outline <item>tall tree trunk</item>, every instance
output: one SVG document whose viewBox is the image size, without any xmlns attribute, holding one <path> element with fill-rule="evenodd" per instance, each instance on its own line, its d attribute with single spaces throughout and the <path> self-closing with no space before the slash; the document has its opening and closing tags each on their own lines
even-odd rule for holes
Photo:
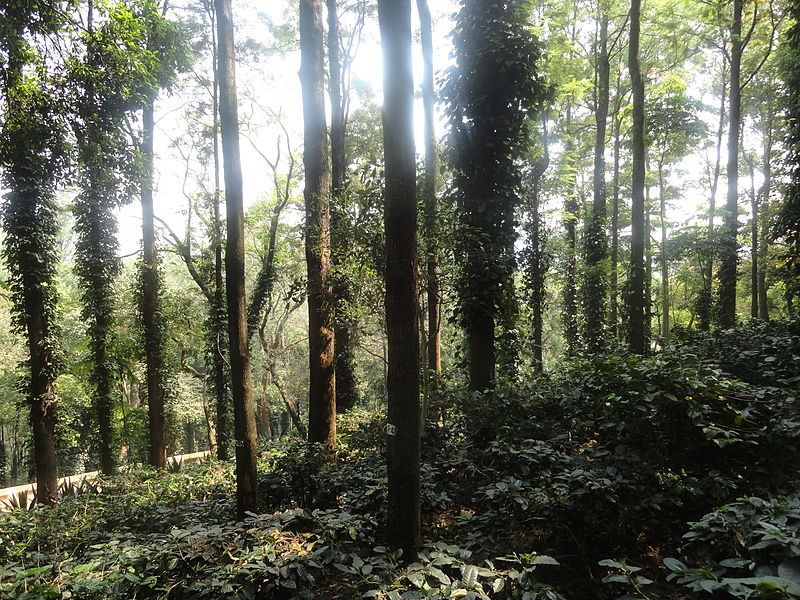
<svg viewBox="0 0 800 600">
<path fill-rule="evenodd" d="M 728 83 L 723 63 L 722 76 L 722 90 L 720 102 L 718 127 L 717 132 L 716 154 L 714 170 L 710 177 L 710 185 L 709 208 L 707 237 L 710 246 L 714 236 L 714 221 L 716 209 L 716 200 L 720 171 L 722 141 L 726 114 L 725 105 L 727 96 L 726 92 Z M 710 330 L 713 294 L 712 290 L 714 253 L 709 250 L 704 270 L 703 287 L 699 309 L 699 329 L 706 331 Z"/>
<path fill-rule="evenodd" d="M 606 261 L 608 257 L 608 246 L 606 234 L 606 217 L 605 148 L 609 102 L 610 68 L 608 52 L 608 31 L 609 19 L 605 10 L 600 17 L 599 46 L 597 54 L 595 124 L 596 128 L 594 151 L 593 188 L 593 201 L 591 214 L 586 233 L 586 282 L 585 299 L 586 313 L 585 317 L 587 345 L 590 352 L 599 352 L 606 346 Z"/>
<path fill-rule="evenodd" d="M 213 219 L 212 240 L 214 251 L 214 286 L 208 321 L 208 349 L 211 365 L 215 405 L 216 456 L 221 460 L 228 460 L 230 456 L 230 411 L 231 407 L 226 370 L 226 360 L 228 349 L 227 317 L 224 298 L 225 288 L 223 253 L 224 240 L 220 210 L 221 194 L 220 176 L 221 168 L 219 141 L 219 109 L 220 71 L 215 10 L 210 10 L 209 16 L 212 22 L 213 95 L 213 138 L 212 142 L 214 170 Z"/>
<path fill-rule="evenodd" d="M 549 263 L 545 248 L 546 235 L 540 207 L 541 181 L 550 163 L 547 115 L 542 113 L 542 156 L 532 168 L 530 178 L 527 205 L 528 216 L 526 225 L 528 245 L 526 271 L 526 281 L 530 302 L 532 326 L 532 348 L 534 368 L 541 372 L 543 368 L 543 313 L 546 295 L 545 278 Z"/>
<path fill-rule="evenodd" d="M 239 147 L 239 137 L 235 71 L 234 36 L 231 6 L 231 0 L 216 0 L 220 93 L 220 119 L 223 154 L 227 221 L 227 239 L 225 256 L 229 346 L 232 397 L 233 401 L 237 491 L 236 497 L 237 515 L 242 520 L 247 512 L 257 511 L 256 453 L 256 431 L 247 327 L 247 310 L 245 293 L 244 218 L 242 176 Z"/>
<path fill-rule="evenodd" d="M 386 312 L 388 347 L 388 394 L 387 457 L 388 491 L 387 538 L 390 546 L 403 549 L 403 561 L 414 562 L 421 542 L 420 460 L 421 456 L 419 386 L 419 333 L 417 315 L 416 180 L 413 123 L 413 85 L 411 51 L 411 0 L 379 0 L 378 6 L 383 56 L 383 82 L 384 86 L 383 131 L 385 164 Z"/>
<path fill-rule="evenodd" d="M 755 171 L 754 158 L 745 156 L 744 159 L 748 166 L 750 181 L 751 226 L 750 231 L 751 243 L 750 280 L 750 316 L 754 319 L 759 317 L 758 277 L 759 231 L 759 199 L 756 191 L 755 182 Z"/>
<path fill-rule="evenodd" d="M 159 321 L 159 288 L 158 261 L 155 239 L 153 196 L 153 173 L 154 97 L 150 96 L 143 110 L 143 141 L 142 145 L 143 165 L 143 177 L 141 194 L 143 241 L 142 295 L 142 313 L 144 324 L 149 426 L 149 463 L 158 468 L 166 468 L 167 461 L 164 428 L 163 351 L 161 328 Z"/>
<path fill-rule="evenodd" d="M 767 286 L 766 273 L 768 261 L 768 246 L 769 236 L 768 232 L 769 206 L 772 182 L 772 176 L 771 171 L 773 143 L 773 127 L 775 115 L 775 110 L 770 100 L 766 117 L 764 153 L 762 163 L 763 183 L 760 191 L 761 199 L 761 228 L 759 250 L 757 259 L 759 264 L 758 271 L 758 282 L 757 286 L 759 299 L 759 317 L 764 320 L 769 320 L 769 308 L 767 294 Z"/>
<path fill-rule="evenodd" d="M 670 335 L 670 291 L 668 257 L 667 254 L 667 231 L 665 181 L 663 165 L 663 158 L 658 163 L 659 199 L 659 213 L 661 233 L 660 252 L 661 269 L 662 279 L 661 300 L 662 308 L 661 337 L 665 343 L 669 341 Z"/>
<path fill-rule="evenodd" d="M 322 443 L 329 447 L 333 456 L 336 440 L 336 393 L 334 363 L 334 311 L 332 297 L 330 258 L 330 228 L 328 152 L 324 96 L 324 61 L 322 0 L 300 0 L 301 67 L 300 71 L 303 99 L 304 129 L 305 200 L 306 256 L 308 280 L 310 382 L 309 387 L 309 441 Z"/>
<path fill-rule="evenodd" d="M 337 0 L 327 0 L 328 23 L 329 89 L 331 112 L 330 140 L 331 144 L 331 206 L 330 211 L 332 279 L 335 317 L 334 330 L 336 392 L 336 411 L 341 413 L 352 408 L 358 401 L 358 393 L 351 328 L 353 318 L 351 304 L 353 300 L 352 284 L 347 273 L 346 262 L 349 246 L 347 219 L 344 196 L 346 172 L 345 140 L 346 132 L 345 100 L 343 96 L 342 73 L 339 44 L 340 40 L 337 10 Z"/>
<path fill-rule="evenodd" d="M 737 237 L 738 227 L 737 215 L 738 209 L 738 172 L 739 140 L 741 121 L 741 63 L 743 46 L 742 41 L 742 16 L 744 0 L 733 0 L 733 18 L 730 28 L 730 86 L 728 152 L 727 171 L 727 195 L 721 240 L 722 254 L 719 276 L 720 283 L 719 294 L 720 326 L 724 328 L 734 327 L 736 320 L 737 251 L 738 247 Z"/>
<path fill-rule="evenodd" d="M 37 484 L 36 501 L 49 506 L 55 503 L 58 486 L 55 453 L 55 407 L 57 399 L 55 381 L 60 369 L 57 344 L 56 307 L 58 300 L 55 283 L 57 271 L 56 241 L 59 229 L 58 209 L 55 200 L 54 183 L 58 175 L 57 163 L 45 161 L 46 170 L 37 167 L 42 158 L 55 150 L 52 145 L 61 142 L 47 116 L 30 111 L 24 102 L 25 94 L 10 92 L 24 90 L 24 63 L 28 57 L 24 40 L 26 26 L 31 22 L 29 4 L 22 3 L 6 9 L 3 16 L 6 31 L 4 36 L 7 65 L 4 78 L 0 80 L 3 107 L 2 132 L 0 136 L 1 187 L 8 190 L 4 197 L 0 218 L 5 236 L 2 247 L 2 255 L 9 274 L 8 284 L 13 304 L 15 331 L 26 336 L 28 355 L 29 379 L 24 386 L 29 407 L 34 450 L 33 461 Z M 16 421 L 12 448 L 11 475 L 12 481 L 16 479 L 19 465 Z M 9 152 L 16 160 L 6 162 Z"/>
<path fill-rule="evenodd" d="M 639 50 L 641 0 L 631 0 L 628 64 L 631 78 L 633 103 L 631 138 L 632 162 L 632 224 L 630 270 L 629 279 L 630 294 L 629 298 L 630 314 L 628 337 L 628 343 L 632 352 L 643 355 L 646 350 L 645 327 L 645 278 L 646 274 L 644 256 L 646 230 L 645 225 L 645 200 L 644 196 L 645 180 L 644 107 L 644 84 L 641 72 Z"/>
<path fill-rule="evenodd" d="M 436 173 L 437 167 L 435 125 L 435 106 L 432 25 L 431 15 L 427 0 L 416 0 L 419 17 L 423 63 L 422 94 L 424 113 L 425 167 L 423 185 L 424 209 L 424 223 L 427 242 L 426 255 L 427 303 L 427 368 L 430 373 L 439 373 L 441 369 L 440 275 L 438 241 L 438 207 L 436 191 Z M 434 379 L 429 379 L 429 391 L 436 383 Z"/>
<path fill-rule="evenodd" d="M 621 139 L 620 133 L 622 120 L 617 113 L 614 118 L 614 133 L 613 156 L 614 163 L 612 185 L 611 247 L 610 291 L 611 295 L 609 321 L 614 339 L 619 338 L 620 331 L 619 322 L 618 285 L 619 262 L 619 225 L 620 207 L 619 203 L 620 181 L 620 161 Z"/>
</svg>

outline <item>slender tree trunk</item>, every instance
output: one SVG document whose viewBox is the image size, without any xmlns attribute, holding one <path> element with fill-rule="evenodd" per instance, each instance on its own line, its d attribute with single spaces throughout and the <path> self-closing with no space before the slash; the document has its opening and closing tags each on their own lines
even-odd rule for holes
<svg viewBox="0 0 800 600">
<path fill-rule="evenodd" d="M 302 86 L 304 119 L 305 213 L 306 256 L 308 280 L 310 384 L 309 389 L 309 441 L 322 443 L 330 448 L 333 456 L 336 442 L 336 393 L 334 363 L 334 314 L 330 262 L 330 226 L 328 152 L 324 96 L 324 59 L 322 0 L 300 0 L 301 65 L 300 76 Z"/>
<path fill-rule="evenodd" d="M 440 273 L 438 243 L 438 207 L 436 191 L 436 173 L 437 167 L 435 125 L 435 106 L 432 26 L 431 15 L 427 0 L 416 0 L 420 24 L 421 42 L 424 68 L 422 83 L 422 95 L 424 111 L 425 166 L 423 187 L 424 207 L 424 219 L 427 242 L 426 255 L 427 295 L 427 368 L 430 372 L 437 373 L 441 371 Z M 432 378 L 429 382 L 429 389 L 436 384 Z"/>
<path fill-rule="evenodd" d="M 261 383 L 261 392 L 258 405 L 258 410 L 257 431 L 258 435 L 268 441 L 272 439 L 272 431 L 269 407 L 269 399 L 267 393 L 267 388 L 269 383 L 270 375 L 267 370 L 262 374 Z"/>
<path fill-rule="evenodd" d="M 727 84 L 727 75 L 723 65 L 722 74 L 722 90 L 720 103 L 718 127 L 717 131 L 716 156 L 714 169 L 710 181 L 708 228 L 707 236 L 710 245 L 714 237 L 714 221 L 716 210 L 716 200 L 720 171 L 722 142 L 726 113 L 725 108 Z M 712 289 L 714 253 L 709 251 L 706 264 L 704 268 L 703 287 L 699 313 L 699 329 L 706 331 L 710 330 L 713 299 Z"/>
<path fill-rule="evenodd" d="M 654 303 L 652 287 L 653 277 L 652 218 L 653 205 L 650 194 L 650 186 L 645 186 L 645 250 L 645 316 L 644 323 L 646 348 L 649 350 L 652 333 L 653 307 Z M 646 153 L 646 165 L 645 172 L 650 173 L 650 164 L 649 157 Z"/>
<path fill-rule="evenodd" d="M 646 273 L 644 260 L 645 238 L 647 234 L 645 227 L 645 200 L 644 196 L 645 180 L 644 107 L 644 84 L 641 72 L 639 50 L 641 0 L 631 0 L 628 64 L 631 78 L 633 102 L 631 138 L 632 158 L 632 225 L 630 271 L 629 279 L 630 295 L 629 299 L 630 315 L 628 343 L 632 352 L 643 355 L 646 351 L 645 326 L 645 279 Z"/>
<path fill-rule="evenodd" d="M 292 422 L 302 438 L 308 438 L 308 431 L 300 415 L 297 403 L 291 397 L 288 392 L 282 379 L 279 375 L 273 361 L 269 365 L 269 370 L 273 383 L 278 390 L 281 397 Z"/>
<path fill-rule="evenodd" d="M 378 6 L 384 69 L 383 76 L 384 88 L 383 129 L 386 183 L 385 196 L 386 278 L 386 315 L 388 346 L 388 394 L 387 457 L 388 491 L 387 537 L 390 546 L 403 549 L 403 561 L 415 561 L 421 541 L 420 465 L 419 336 L 417 315 L 416 172 L 413 127 L 413 84 L 411 54 L 411 0 L 379 0 Z"/>
<path fill-rule="evenodd" d="M 614 167 L 612 183 L 612 207 L 611 230 L 611 252 L 610 287 L 611 296 L 610 307 L 610 316 L 609 320 L 614 338 L 620 338 L 618 297 L 619 247 L 619 225 L 620 207 L 619 203 L 620 181 L 620 161 L 621 139 L 620 131 L 622 119 L 616 114 L 614 120 L 614 134 L 613 155 Z"/>
<path fill-rule="evenodd" d="M 668 342 L 670 338 L 670 292 L 669 271 L 667 251 L 667 231 L 666 208 L 665 181 L 663 165 L 663 160 L 659 160 L 658 165 L 659 189 L 659 213 L 661 229 L 660 257 L 661 263 L 662 285 L 661 296 L 662 294 L 662 314 L 661 333 L 664 343 Z"/>
<path fill-rule="evenodd" d="M 609 107 L 610 66 L 608 52 L 608 33 L 609 17 L 604 11 L 600 17 L 599 46 L 597 57 L 595 122 L 596 130 L 594 153 L 593 186 L 593 203 L 585 241 L 587 268 L 585 297 L 586 301 L 586 313 L 585 317 L 587 345 L 590 352 L 600 352 L 606 345 L 606 261 L 608 257 L 608 246 L 606 234 L 606 214 L 605 151 L 607 124 Z"/>
<path fill-rule="evenodd" d="M 227 317 L 224 297 L 225 287 L 223 253 L 224 242 L 220 210 L 221 194 L 220 176 L 221 168 L 219 141 L 219 108 L 220 70 L 215 11 L 211 9 L 210 16 L 212 23 L 212 55 L 214 76 L 213 87 L 213 146 L 214 180 L 213 215 L 214 279 L 213 298 L 209 316 L 209 352 L 213 375 L 212 379 L 215 398 L 216 456 L 221 460 L 228 460 L 230 456 L 230 411 L 231 407 L 226 374 L 226 358 L 228 351 Z"/>
<path fill-rule="evenodd" d="M 225 258 L 228 332 L 230 344 L 231 386 L 233 402 L 237 493 L 237 515 L 241 520 L 247 512 L 257 511 L 256 453 L 256 432 L 247 326 L 247 310 L 245 293 L 244 220 L 242 176 L 239 147 L 238 117 L 235 74 L 234 33 L 230 0 L 215 0 L 219 49 L 220 114 L 227 214 L 227 238 Z"/>
<path fill-rule="evenodd" d="M 727 196 L 721 243 L 722 249 L 722 257 L 719 275 L 720 284 L 719 289 L 720 326 L 724 328 L 734 327 L 736 321 L 737 254 L 738 248 L 737 236 L 738 228 L 738 172 L 739 140 L 741 121 L 741 96 L 740 79 L 742 52 L 742 16 L 744 0 L 733 0 L 733 18 L 730 29 L 730 89 L 727 176 Z"/>
<path fill-rule="evenodd" d="M 344 194 L 347 162 L 345 152 L 346 120 L 343 93 L 339 27 L 337 12 L 337 0 L 327 0 L 328 25 L 329 89 L 331 108 L 330 140 L 331 144 L 331 200 L 330 212 L 332 279 L 335 315 L 334 330 L 336 392 L 336 411 L 340 413 L 353 408 L 358 402 L 358 385 L 355 373 L 354 352 L 351 328 L 353 317 L 351 305 L 353 298 L 352 284 L 346 270 L 346 259 L 349 248 L 347 217 Z"/>
<path fill-rule="evenodd" d="M 751 302 L 750 313 L 751 318 L 756 319 L 759 315 L 758 278 L 759 232 L 758 222 L 759 216 L 759 199 L 756 191 L 755 182 L 755 170 L 754 159 L 751 157 L 745 157 L 745 161 L 749 169 L 750 183 L 751 225 L 750 231 L 751 237 L 751 249 L 750 274 L 751 283 L 750 298 Z"/>
<path fill-rule="evenodd" d="M 153 196 L 153 166 L 154 98 L 150 97 L 143 110 L 143 134 L 142 153 L 144 162 L 141 201 L 142 206 L 143 252 L 142 283 L 142 312 L 144 323 L 149 426 L 149 461 L 151 465 L 160 468 L 166 468 L 166 450 L 164 430 L 164 402 L 162 345 L 161 326 L 159 322 L 159 288 L 158 261 L 155 239 Z"/>
<path fill-rule="evenodd" d="M 547 119 L 547 114 L 542 114 L 542 140 L 543 154 L 534 166 L 531 173 L 529 196 L 527 203 L 528 217 L 528 242 L 527 285 L 530 296 L 532 328 L 532 347 L 534 368 L 541 372 L 543 368 L 543 313 L 546 293 L 545 284 L 545 278 L 549 261 L 546 255 L 546 235 L 540 207 L 540 196 L 542 179 L 550 161 Z"/>
<path fill-rule="evenodd" d="M 775 114 L 771 101 L 768 105 L 768 113 L 765 128 L 765 135 L 766 139 L 762 164 L 763 171 L 763 182 L 761 190 L 761 209 L 760 213 L 761 225 L 759 250 L 757 259 L 759 263 L 757 285 L 759 300 L 759 317 L 764 320 L 769 320 L 769 308 L 767 294 L 767 282 L 766 275 L 768 260 L 768 246 L 769 236 L 768 232 L 769 224 L 769 206 L 772 182 L 771 168 L 772 160 L 773 134 L 772 130 Z"/>
</svg>

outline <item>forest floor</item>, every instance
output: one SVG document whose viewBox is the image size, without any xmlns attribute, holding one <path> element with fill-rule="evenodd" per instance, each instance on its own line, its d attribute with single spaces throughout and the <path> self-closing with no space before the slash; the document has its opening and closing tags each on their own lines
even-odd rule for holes
<svg viewBox="0 0 800 600">
<path fill-rule="evenodd" d="M 534 376 L 505 384 L 489 395 L 450 390 L 431 402 L 436 415 L 446 406 L 446 422 L 430 423 L 423 443 L 422 494 L 425 545 L 412 564 L 381 544 L 386 496 L 383 414 L 352 413 L 340 418 L 338 462 L 328 465 L 322 448 L 289 438 L 262 448 L 260 468 L 261 511 L 238 523 L 234 517 L 232 465 L 215 461 L 158 472 L 140 468 L 103 481 L 102 488 L 67 488 L 57 508 L 18 509 L 0 516 L 0 598 L 331 598 L 354 599 L 476 598 L 561 599 L 800 598 L 800 503 L 796 455 L 800 449 L 800 323 L 758 323 L 708 336 L 693 336 L 646 359 L 618 352 L 571 360 L 557 376 Z"/>
</svg>

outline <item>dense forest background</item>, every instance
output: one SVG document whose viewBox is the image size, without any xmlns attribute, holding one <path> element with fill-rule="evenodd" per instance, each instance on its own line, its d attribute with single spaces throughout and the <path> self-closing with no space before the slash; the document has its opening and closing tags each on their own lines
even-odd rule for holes
<svg viewBox="0 0 800 600">
<path fill-rule="evenodd" d="M 3 268 L 0 289 L 0 488 L 37 480 L 36 511 L 25 503 L 0 519 L 7 568 L 0 572 L 0 597 L 203 597 L 556 598 L 800 597 L 800 502 L 797 491 L 800 265 L 800 10 L 789 0 L 425 2 L 303 0 L 266 7 L 228 1 L 3 2 L 0 27 Z M 168 466 L 167 456 L 209 450 L 214 460 L 200 467 Z M 100 469 L 101 484 L 59 488 L 56 477 Z"/>
</svg>

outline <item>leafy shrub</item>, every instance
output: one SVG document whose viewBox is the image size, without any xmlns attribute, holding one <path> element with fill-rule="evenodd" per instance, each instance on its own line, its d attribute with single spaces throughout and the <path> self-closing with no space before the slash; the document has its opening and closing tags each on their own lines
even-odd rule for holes
<svg viewBox="0 0 800 600">
<path fill-rule="evenodd" d="M 717 365 L 725 371 L 738 378 L 751 383 L 769 386 L 778 386 L 796 390 L 800 387 L 800 320 L 790 321 L 772 321 L 752 320 L 748 324 L 734 328 L 718 330 L 708 333 L 685 330 L 678 332 L 682 345 L 690 351 Z"/>
<path fill-rule="evenodd" d="M 702 565 L 693 569 L 675 558 L 665 559 L 664 563 L 673 572 L 668 578 L 696 592 L 712 593 L 721 590 L 736 598 L 766 597 L 771 598 L 789 598 L 800 597 L 800 499 L 792 497 L 767 500 L 756 497 L 743 498 L 736 502 L 725 505 L 703 516 L 701 520 L 690 523 L 692 529 L 682 537 L 687 541 L 686 547 Z"/>
</svg>

